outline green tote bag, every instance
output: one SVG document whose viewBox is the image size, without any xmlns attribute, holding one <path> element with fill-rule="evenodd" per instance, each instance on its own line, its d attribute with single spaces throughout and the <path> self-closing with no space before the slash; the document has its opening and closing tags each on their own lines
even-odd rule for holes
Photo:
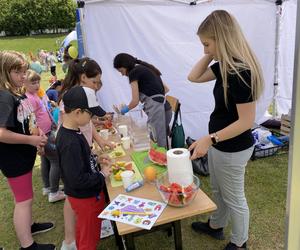
<svg viewBox="0 0 300 250">
<path fill-rule="evenodd" d="M 177 113 L 175 113 L 175 115 L 173 125 L 171 131 L 171 147 L 174 148 L 181 148 L 185 147 L 185 137 L 184 128 L 183 128 L 181 115 L 180 106 Z"/>
</svg>

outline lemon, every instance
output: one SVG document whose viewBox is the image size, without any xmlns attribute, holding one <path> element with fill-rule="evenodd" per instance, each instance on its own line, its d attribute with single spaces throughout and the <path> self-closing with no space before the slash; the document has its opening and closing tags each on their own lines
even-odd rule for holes
<svg viewBox="0 0 300 250">
<path fill-rule="evenodd" d="M 117 181 L 121 181 L 122 179 L 121 175 L 122 171 L 118 171 L 114 176 L 114 179 Z"/>
</svg>

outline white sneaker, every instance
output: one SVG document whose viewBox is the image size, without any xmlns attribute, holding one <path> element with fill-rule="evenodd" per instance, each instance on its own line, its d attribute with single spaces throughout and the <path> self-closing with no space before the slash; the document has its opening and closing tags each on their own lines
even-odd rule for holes
<svg viewBox="0 0 300 250">
<path fill-rule="evenodd" d="M 56 201 L 64 200 L 66 196 L 63 191 L 58 191 L 55 193 L 49 193 L 48 197 L 48 201 L 51 203 L 58 202 Z"/>
<path fill-rule="evenodd" d="M 42 188 L 42 192 L 43 196 L 45 196 L 49 194 L 50 192 L 50 187 L 44 188 L 46 187 Z"/>
<path fill-rule="evenodd" d="M 74 240 L 71 244 L 66 244 L 64 240 L 62 243 L 61 250 L 77 250 L 76 244 Z"/>
</svg>

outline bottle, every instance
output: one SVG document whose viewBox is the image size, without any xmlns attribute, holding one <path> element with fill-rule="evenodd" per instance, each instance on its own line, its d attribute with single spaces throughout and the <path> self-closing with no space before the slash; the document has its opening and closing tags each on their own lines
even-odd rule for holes
<svg viewBox="0 0 300 250">
<path fill-rule="evenodd" d="M 127 192 L 129 192 L 142 186 L 143 186 L 144 183 L 141 179 L 141 181 L 137 181 L 128 186 L 125 190 Z"/>
</svg>

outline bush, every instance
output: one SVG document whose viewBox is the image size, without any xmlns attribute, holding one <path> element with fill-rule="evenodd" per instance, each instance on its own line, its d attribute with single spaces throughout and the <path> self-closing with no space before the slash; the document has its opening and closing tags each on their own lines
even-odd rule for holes
<svg viewBox="0 0 300 250">
<path fill-rule="evenodd" d="M 0 30 L 5 31 L 6 35 L 29 35 L 33 32 L 38 33 L 42 33 L 46 30 L 51 30 L 56 33 L 60 29 L 73 29 L 75 26 L 75 17 L 76 3 L 72 0 L 5 0 L 1 0 L 0 5 L 1 11 L 6 10 L 0 13 Z"/>
</svg>

